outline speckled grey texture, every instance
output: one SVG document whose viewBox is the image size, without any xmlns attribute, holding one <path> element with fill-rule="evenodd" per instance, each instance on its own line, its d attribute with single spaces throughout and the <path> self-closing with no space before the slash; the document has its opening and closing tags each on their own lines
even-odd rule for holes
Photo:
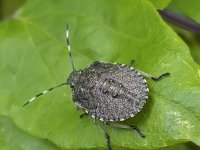
<svg viewBox="0 0 200 150">
<path fill-rule="evenodd" d="M 72 96 L 73 100 L 77 105 L 81 107 L 89 114 L 96 118 L 106 122 L 111 121 L 121 121 L 132 117 L 140 111 L 145 103 L 148 97 L 148 89 L 145 78 L 141 75 L 133 68 L 129 66 L 121 64 L 115 64 L 104 62 L 95 61 L 88 67 L 82 70 L 72 72 L 68 79 L 68 83 L 69 83 L 72 89 Z"/>
</svg>

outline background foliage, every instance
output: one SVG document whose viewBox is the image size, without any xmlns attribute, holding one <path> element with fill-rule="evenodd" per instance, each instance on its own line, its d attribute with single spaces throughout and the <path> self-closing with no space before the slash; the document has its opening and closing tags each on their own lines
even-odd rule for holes
<svg viewBox="0 0 200 150">
<path fill-rule="evenodd" d="M 0 116 L 0 148 L 5 149 L 35 149 L 35 145 L 38 149 L 80 149 L 105 148 L 106 146 L 103 135 L 95 128 L 90 117 L 80 120 L 78 116 L 82 113 L 76 111 L 71 100 L 71 93 L 69 87 L 65 87 L 47 95 L 41 98 L 30 106 L 24 109 L 21 106 L 29 97 L 46 88 L 64 81 L 71 71 L 71 67 L 69 59 L 66 60 L 65 35 L 64 36 L 66 21 L 70 26 L 70 37 L 75 64 L 77 68 L 83 68 L 88 64 L 95 60 L 100 60 L 123 63 L 129 63 L 130 59 L 136 59 L 135 67 L 146 72 L 156 75 L 167 71 L 171 73 L 170 77 L 156 83 L 149 80 L 150 92 L 150 97 L 142 112 L 132 119 L 127 120 L 125 123 L 138 125 L 146 135 L 145 139 L 140 138 L 136 133 L 107 127 L 110 134 L 113 146 L 117 149 L 156 149 L 178 143 L 191 141 L 200 146 L 200 135 L 199 131 L 200 109 L 200 92 L 199 88 L 200 82 L 200 71 L 199 66 L 191 58 L 188 47 L 161 18 L 155 9 L 160 8 L 165 8 L 170 1 L 166 0 L 161 2 L 154 0 L 149 1 L 145 0 L 125 1 L 87 0 L 83 2 L 78 0 L 71 0 L 55 2 L 51 0 L 45 1 L 36 0 L 34 1 L 27 1 L 23 6 L 8 18 L 3 20 L 0 25 L 0 93 L 1 97 Z M 199 63 L 199 48 L 197 36 L 176 28 L 174 30 L 181 35 L 189 46 L 195 61 Z M 186 0 L 183 4 L 178 1 L 171 1 L 169 8 L 173 10 L 184 14 L 199 21 L 199 14 L 194 12 L 199 8 L 194 9 L 188 6 Z M 190 145 L 177 145 L 176 149 L 179 148 L 199 148 L 189 144 Z M 199 2 L 195 1 L 197 8 Z"/>
</svg>

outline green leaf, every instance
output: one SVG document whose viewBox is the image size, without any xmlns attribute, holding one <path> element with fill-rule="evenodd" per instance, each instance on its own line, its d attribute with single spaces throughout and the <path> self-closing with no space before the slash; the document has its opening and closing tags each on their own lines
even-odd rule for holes
<svg viewBox="0 0 200 150">
<path fill-rule="evenodd" d="M 136 60 L 134 66 L 141 70 L 156 76 L 164 72 L 170 72 L 171 76 L 158 82 L 148 80 L 148 84 L 150 88 L 150 97 L 142 111 L 133 118 L 126 121 L 123 123 L 137 125 L 142 131 L 146 135 L 146 139 L 140 138 L 136 132 L 107 127 L 107 129 L 111 137 L 111 143 L 117 149 L 121 148 L 142 149 L 153 149 L 188 141 L 193 141 L 200 146 L 199 120 L 200 122 L 200 73 L 200 67 L 195 64 L 191 58 L 188 48 L 179 38 L 163 21 L 158 14 L 155 8 L 148 2 L 144 0 L 127 1 L 117 0 L 112 0 L 108 1 L 104 0 L 87 0 L 83 1 L 77 0 L 63 0 L 55 2 L 50 0 L 44 1 L 36 0 L 34 1 L 28 1 L 24 7 L 16 13 L 15 17 L 5 22 L 0 25 L 0 84 L 0 97 L 1 101 L 0 110 L 1 114 L 11 117 L 19 127 L 35 136 L 47 139 L 62 147 L 70 149 L 105 148 L 106 144 L 104 137 L 100 131 L 96 128 L 90 116 L 80 120 L 79 116 L 82 112 L 76 110 L 71 99 L 71 91 L 69 87 L 64 87 L 59 89 L 40 98 L 25 109 L 21 107 L 23 103 L 33 95 L 49 87 L 53 86 L 66 80 L 72 70 L 68 54 L 66 49 L 65 32 L 66 22 L 69 24 L 70 34 L 71 49 L 76 68 L 79 69 L 84 67 L 96 60 L 102 60 L 111 62 L 128 63 L 132 59 Z"/>
<path fill-rule="evenodd" d="M 199 146 L 198 146 L 191 142 L 186 142 L 188 143 L 177 144 L 172 146 L 164 147 L 166 148 L 162 148 L 159 150 L 199 150 Z"/>
<path fill-rule="evenodd" d="M 47 140 L 39 139 L 30 135 L 18 128 L 16 126 L 12 121 L 12 120 L 6 117 L 2 116 L 0 116 L 0 149 L 5 150 L 36 150 L 34 149 L 41 150 L 59 150 L 61 149 L 57 147 L 48 141 Z"/>
<path fill-rule="evenodd" d="M 156 8 L 161 9 L 165 8 L 171 1 L 172 0 L 149 0 Z"/>
</svg>

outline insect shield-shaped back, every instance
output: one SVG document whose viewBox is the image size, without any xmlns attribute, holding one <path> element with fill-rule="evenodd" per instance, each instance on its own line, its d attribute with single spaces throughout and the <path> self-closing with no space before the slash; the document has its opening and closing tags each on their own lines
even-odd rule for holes
<svg viewBox="0 0 200 150">
<path fill-rule="evenodd" d="M 147 85 L 145 81 L 141 75 L 137 71 L 131 67 L 125 65 L 119 64 L 115 64 L 104 62 L 95 61 L 88 67 L 84 69 L 78 74 L 75 72 L 70 75 L 69 80 L 75 83 L 72 87 L 73 99 L 75 103 L 85 109 L 86 112 L 94 117 L 103 121 L 123 121 L 123 120 L 133 116 L 141 110 L 147 98 L 148 98 Z"/>
</svg>

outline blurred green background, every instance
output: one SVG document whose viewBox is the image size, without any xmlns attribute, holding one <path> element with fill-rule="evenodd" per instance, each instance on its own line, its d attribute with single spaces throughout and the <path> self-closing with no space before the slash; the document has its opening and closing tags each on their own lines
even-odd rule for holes
<svg viewBox="0 0 200 150">
<path fill-rule="evenodd" d="M 25 0 L 0 0 L 0 18 L 1 22 L 2 20 L 7 18 L 15 13 L 16 10 L 22 6 L 25 2 Z"/>
<path fill-rule="evenodd" d="M 180 28 L 169 23 L 169 24 L 176 32 L 185 42 L 190 48 L 192 57 L 196 62 L 200 64 L 200 35 L 195 34 Z M 14 15 L 18 8 L 19 9 L 26 1 L 24 0 L 0 0 L 0 21 L 4 21 L 8 18 Z M 165 148 L 162 148 L 162 150 L 200 150 L 200 148 L 194 144 L 190 142 L 183 144 L 178 144 L 174 146 L 170 146 Z M 10 121 L 8 128 L 5 129 L 5 134 L 10 134 L 9 138 L 11 145 L 16 142 L 14 138 L 12 138 L 12 134 L 9 128 L 9 126 L 14 126 L 11 121 Z M 174 4 L 173 2 L 169 5 L 169 9 L 171 9 L 181 14 L 185 15 L 185 11 L 184 13 L 180 8 L 176 7 L 177 6 L 175 2 Z M 23 131 L 19 131 L 16 129 L 17 130 L 12 132 L 16 132 L 17 136 L 23 136 Z M 5 120 L 0 122 L 0 126 L 1 126 L 6 122 L 9 122 L 9 120 Z M 35 142 L 34 138 L 33 137 L 33 142 Z M 12 147 L 9 148 L 12 149 Z M 1 145 L 0 148 L 1 150 Z"/>
</svg>

